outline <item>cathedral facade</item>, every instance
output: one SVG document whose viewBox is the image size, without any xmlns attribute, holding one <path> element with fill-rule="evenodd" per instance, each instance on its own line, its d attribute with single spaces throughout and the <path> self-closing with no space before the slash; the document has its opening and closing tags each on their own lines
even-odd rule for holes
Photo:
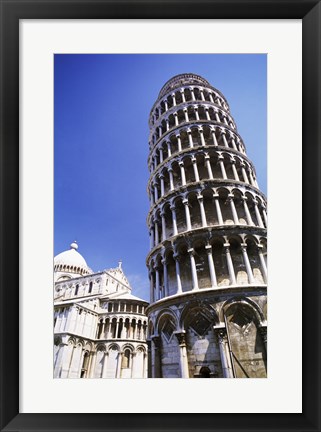
<svg viewBox="0 0 321 432">
<path fill-rule="evenodd" d="M 95 273 L 88 267 L 86 261 L 78 251 L 78 244 L 74 241 L 68 250 L 57 255 L 54 259 L 54 378 L 147 378 L 148 365 L 146 336 L 147 332 L 147 317 L 145 312 L 148 302 L 131 295 L 131 287 L 123 271 L 121 261 L 117 267 Z"/>
<path fill-rule="evenodd" d="M 148 215 L 148 225 L 150 237 L 150 251 L 147 258 L 150 282 L 150 305 L 147 309 L 150 347 L 149 372 L 150 377 L 175 378 L 207 377 L 212 378 L 258 378 L 267 376 L 267 266 L 266 262 L 267 246 L 267 225 L 266 198 L 259 188 L 254 167 L 246 152 L 246 148 L 232 115 L 226 98 L 206 80 L 198 75 L 188 73 L 175 76 L 163 86 L 151 111 L 149 121 L 150 128 L 148 165 L 150 173 L 148 188 L 150 207 Z"/>
</svg>

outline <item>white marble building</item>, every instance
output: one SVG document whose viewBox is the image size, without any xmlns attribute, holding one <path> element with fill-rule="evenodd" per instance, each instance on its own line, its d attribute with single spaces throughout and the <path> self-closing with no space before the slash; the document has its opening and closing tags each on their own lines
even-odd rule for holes
<svg viewBox="0 0 321 432">
<path fill-rule="evenodd" d="M 54 378 L 147 378 L 147 367 L 148 369 L 146 334 L 147 330 L 147 319 L 145 312 L 148 302 L 132 295 L 130 285 L 124 273 L 120 262 L 117 268 L 113 268 L 95 273 L 88 267 L 86 261 L 78 251 L 78 244 L 74 241 L 68 250 L 57 255 L 54 260 Z"/>
</svg>

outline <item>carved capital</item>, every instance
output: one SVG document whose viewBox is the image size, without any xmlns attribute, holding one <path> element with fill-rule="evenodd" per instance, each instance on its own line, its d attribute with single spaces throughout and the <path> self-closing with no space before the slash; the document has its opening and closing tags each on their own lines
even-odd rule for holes
<svg viewBox="0 0 321 432">
<path fill-rule="evenodd" d="M 181 257 L 178 253 L 174 253 L 176 254 L 173 254 L 173 259 L 174 257 L 175 261 L 179 263 L 181 261 Z"/>
<path fill-rule="evenodd" d="M 153 344 L 154 342 L 154 346 L 157 348 L 160 348 L 161 346 L 161 337 L 159 336 L 153 336 L 151 337 Z"/>
<path fill-rule="evenodd" d="M 216 334 L 219 343 L 225 343 L 227 340 L 227 332 L 226 327 L 217 327 L 219 328 L 214 327 L 214 333 Z"/>
<path fill-rule="evenodd" d="M 178 340 L 179 345 L 182 346 L 186 346 L 185 332 L 176 332 L 174 333 Z"/>
<path fill-rule="evenodd" d="M 212 252 L 212 245 L 209 244 L 205 246 L 205 249 L 208 254 L 211 254 Z"/>
</svg>

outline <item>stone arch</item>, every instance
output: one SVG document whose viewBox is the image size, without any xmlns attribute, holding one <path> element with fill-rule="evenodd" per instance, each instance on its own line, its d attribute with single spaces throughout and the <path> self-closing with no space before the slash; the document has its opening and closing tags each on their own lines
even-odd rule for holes
<svg viewBox="0 0 321 432">
<path fill-rule="evenodd" d="M 172 329 L 172 333 L 178 329 L 178 319 L 176 315 L 171 309 L 167 308 L 165 308 L 157 315 L 156 319 L 155 326 L 157 330 L 157 334 L 162 334 L 160 333 L 164 330 L 161 330 L 165 328 L 165 331 L 170 330 Z"/>
<path fill-rule="evenodd" d="M 247 301 L 242 300 L 231 302 L 228 307 L 224 307 L 225 313 L 225 321 L 227 326 L 229 339 L 234 367 L 236 377 L 245 378 L 255 378 L 266 377 L 266 349 L 261 334 L 260 325 L 261 321 L 258 318 L 258 305 L 256 309 Z"/>
<path fill-rule="evenodd" d="M 264 322 L 265 320 L 264 315 L 261 309 L 257 303 L 251 299 L 250 299 L 246 297 L 237 297 L 232 299 L 231 299 L 224 302 L 221 307 L 219 313 L 219 318 L 221 323 L 224 323 L 224 316 L 229 308 L 233 305 L 243 305 L 252 309 L 257 325 L 261 326 Z"/>
<path fill-rule="evenodd" d="M 216 311 L 208 302 L 204 301 L 198 302 L 192 302 L 186 305 L 181 313 L 179 322 L 180 328 L 186 331 L 190 327 L 192 327 L 195 333 L 202 337 L 210 330 L 211 330 L 213 325 L 216 325 L 219 321 L 218 316 Z"/>
</svg>

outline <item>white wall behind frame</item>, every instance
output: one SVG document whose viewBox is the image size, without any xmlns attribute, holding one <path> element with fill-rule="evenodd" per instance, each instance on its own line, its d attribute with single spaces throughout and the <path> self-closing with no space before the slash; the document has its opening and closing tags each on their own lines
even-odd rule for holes
<svg viewBox="0 0 321 432">
<path fill-rule="evenodd" d="M 173 34 L 189 34 L 190 20 L 175 20 L 53 21 L 23 20 L 20 25 L 21 61 L 21 187 L 21 277 L 20 360 L 21 364 L 20 407 L 21 412 L 229 412 L 301 412 L 301 202 L 298 198 L 301 194 L 301 20 L 211 20 L 193 21 L 193 34 L 203 35 L 201 46 L 198 37 L 190 37 L 187 44 L 180 43 L 180 38 L 172 38 Z M 203 53 L 268 53 L 268 167 L 269 237 L 269 350 L 268 379 L 255 380 L 52 380 L 52 288 L 53 228 L 53 53 L 200 53 L 200 45 Z M 296 319 L 291 321 L 291 333 L 285 323 L 289 319 L 283 305 L 291 299 L 291 313 Z M 291 216 L 280 226 L 279 219 L 289 211 L 291 205 Z M 37 256 L 37 270 L 35 279 L 34 253 L 41 251 Z M 161 34 L 163 38 L 150 38 L 150 34 Z M 243 397 L 229 398 L 232 393 Z M 134 397 L 123 397 L 133 391 Z M 284 268 L 280 269 L 279 264 L 282 259 Z M 36 342 L 30 338 L 37 333 Z M 284 193 L 279 188 L 283 181 Z M 83 398 L 83 394 L 96 396 Z"/>
</svg>

